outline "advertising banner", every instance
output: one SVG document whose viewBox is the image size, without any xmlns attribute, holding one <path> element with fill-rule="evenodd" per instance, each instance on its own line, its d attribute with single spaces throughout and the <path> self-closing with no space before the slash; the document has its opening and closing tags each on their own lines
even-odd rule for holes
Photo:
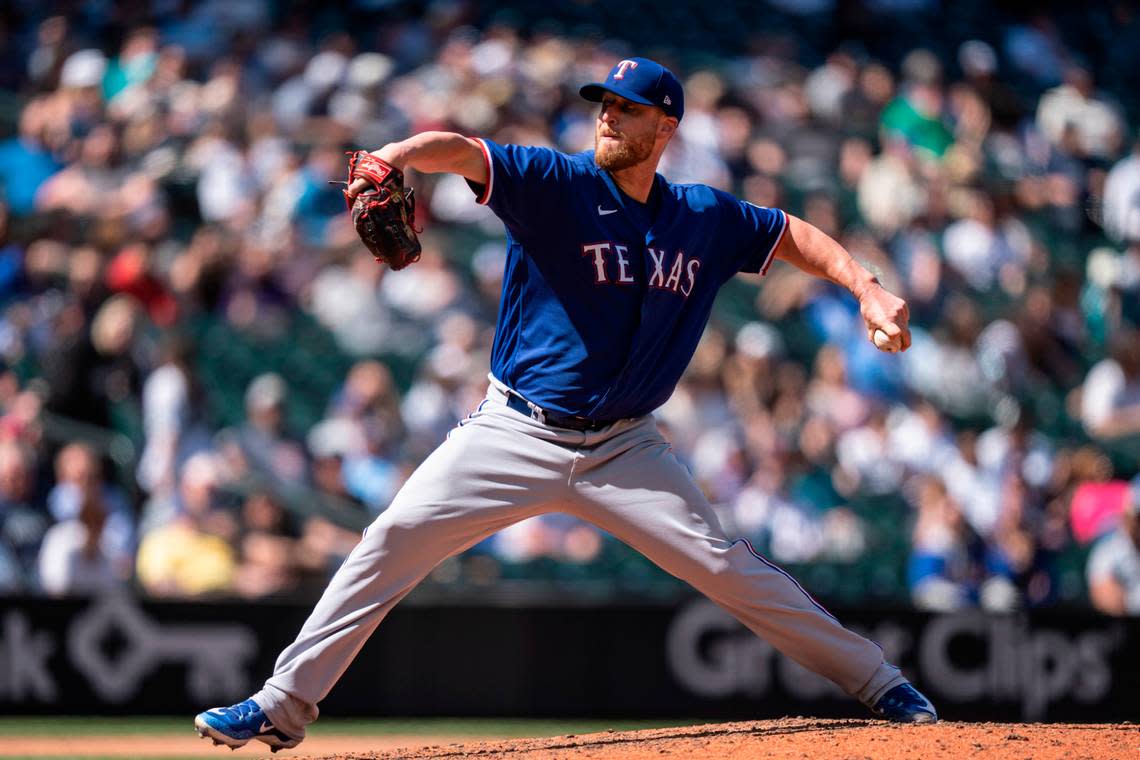
<svg viewBox="0 0 1140 760">
<path fill-rule="evenodd" d="M 678 605 L 542 606 L 530 607 L 402 604 L 389 616 L 321 708 L 324 714 L 348 716 L 415 715 L 761 718 L 788 715 L 863 716 L 867 713 L 832 684 L 779 654 L 712 603 L 698 597 Z M 280 604 L 147 602 L 125 595 L 75 600 L 7 598 L 0 601 L 0 710 L 6 714 L 191 714 L 203 708 L 235 702 L 254 692 L 271 672 L 276 654 L 290 642 L 308 614 L 309 605 Z M 935 701 L 944 719 L 1109 722 L 1140 719 L 1134 688 L 1140 674 L 1140 621 L 1066 612 L 1000 615 L 975 612 L 935 615 L 905 610 L 836 610 L 839 619 L 873 639 Z"/>
</svg>

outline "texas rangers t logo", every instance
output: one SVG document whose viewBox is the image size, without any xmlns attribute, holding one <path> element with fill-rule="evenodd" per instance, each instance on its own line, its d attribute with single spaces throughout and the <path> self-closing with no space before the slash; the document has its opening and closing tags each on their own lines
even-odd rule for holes
<svg viewBox="0 0 1140 760">
<path fill-rule="evenodd" d="M 627 70 L 637 68 L 638 65 L 636 61 L 628 60 L 621 60 L 617 66 L 617 70 L 613 77 L 615 80 L 619 80 L 623 79 Z"/>
</svg>

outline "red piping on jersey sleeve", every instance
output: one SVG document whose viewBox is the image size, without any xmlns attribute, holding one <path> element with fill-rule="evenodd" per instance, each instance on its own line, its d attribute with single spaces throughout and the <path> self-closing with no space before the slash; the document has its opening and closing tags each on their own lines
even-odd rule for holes
<svg viewBox="0 0 1140 760">
<path fill-rule="evenodd" d="M 488 178 L 483 191 L 476 200 L 477 204 L 484 205 L 488 203 L 491 196 L 493 185 L 493 165 L 489 151 L 483 139 L 479 138 L 474 138 L 480 146 L 482 150 L 485 165 L 487 169 Z"/>
<path fill-rule="evenodd" d="M 783 217 L 783 225 L 780 233 L 770 250 L 759 272 L 760 276 L 765 276 L 771 264 L 775 257 L 775 253 L 788 229 L 788 217 L 786 212 L 779 210 Z"/>
</svg>

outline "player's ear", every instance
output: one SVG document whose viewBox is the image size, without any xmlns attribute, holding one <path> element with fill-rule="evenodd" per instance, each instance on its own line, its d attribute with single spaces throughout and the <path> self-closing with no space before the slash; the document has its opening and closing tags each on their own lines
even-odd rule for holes
<svg viewBox="0 0 1140 760">
<path fill-rule="evenodd" d="M 679 121 L 674 117 L 666 117 L 661 119 L 658 126 L 659 133 L 666 137 L 671 137 L 678 127 Z"/>
</svg>

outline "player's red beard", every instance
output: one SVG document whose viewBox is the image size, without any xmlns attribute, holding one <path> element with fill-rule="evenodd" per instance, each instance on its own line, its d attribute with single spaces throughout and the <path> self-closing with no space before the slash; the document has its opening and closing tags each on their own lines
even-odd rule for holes
<svg viewBox="0 0 1140 760">
<path fill-rule="evenodd" d="M 654 147 L 654 132 L 650 131 L 646 134 L 637 137 L 626 132 L 616 133 L 621 139 L 617 141 L 605 141 L 601 139 L 603 135 L 614 135 L 614 131 L 598 127 L 595 136 L 595 162 L 602 169 L 613 172 L 629 168 L 650 158 Z"/>
</svg>

